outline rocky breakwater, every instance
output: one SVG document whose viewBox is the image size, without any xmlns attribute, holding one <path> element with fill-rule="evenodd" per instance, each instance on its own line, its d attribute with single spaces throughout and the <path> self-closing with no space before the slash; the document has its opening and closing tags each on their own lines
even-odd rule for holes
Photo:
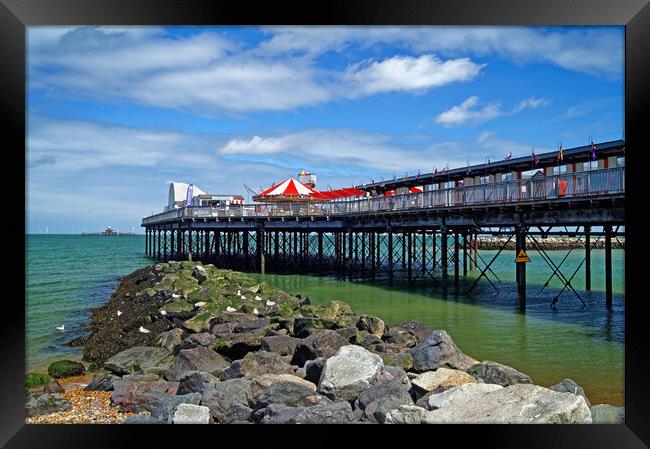
<svg viewBox="0 0 650 449">
<path fill-rule="evenodd" d="M 84 356 L 95 376 L 84 391 L 110 394 L 111 407 L 126 415 L 120 422 L 153 424 L 174 423 L 416 423 L 471 422 L 530 423 L 594 423 L 592 412 L 581 388 L 568 380 L 552 389 L 534 385 L 529 377 L 513 368 L 490 361 L 481 362 L 464 354 L 444 330 L 431 330 L 416 321 L 388 326 L 379 317 L 357 314 L 344 302 L 334 300 L 326 305 L 310 304 L 309 299 L 289 294 L 239 273 L 193 262 L 171 262 L 140 269 L 124 279 L 111 299 L 93 314 L 92 333 L 85 341 Z M 609 410 L 601 410 L 599 416 L 606 416 Z"/>
<path fill-rule="evenodd" d="M 572 248 L 576 249 L 580 248 L 585 249 L 585 238 L 583 237 L 578 240 L 578 237 L 571 238 L 567 237 L 550 237 L 544 238 L 536 237 L 536 241 L 543 250 L 568 250 Z M 480 236 L 477 243 L 479 250 L 499 250 L 505 245 L 505 250 L 516 250 L 516 244 L 514 238 L 509 241 L 507 237 L 494 237 Z M 605 242 L 604 238 L 592 237 L 590 240 L 590 247 L 593 249 L 605 249 Z M 612 248 L 617 249 L 624 249 L 625 241 L 625 237 L 612 238 Z M 528 243 L 529 250 L 536 249 L 532 243 Z"/>
</svg>

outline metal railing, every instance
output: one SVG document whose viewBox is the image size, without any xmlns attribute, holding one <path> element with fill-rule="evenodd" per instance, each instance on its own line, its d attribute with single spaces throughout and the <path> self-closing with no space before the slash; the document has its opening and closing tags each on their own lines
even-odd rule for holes
<svg viewBox="0 0 650 449">
<path fill-rule="evenodd" d="M 624 167 L 537 177 L 521 180 L 512 180 L 503 182 L 460 187 L 391 196 L 371 197 L 347 201 L 337 201 L 317 203 L 276 203 L 234 206 L 208 207 L 187 207 L 150 216 L 142 219 L 142 225 L 146 225 L 185 218 L 221 218 L 268 217 L 325 216 L 416 209 L 443 208 L 478 205 L 537 201 L 624 193 Z"/>
</svg>

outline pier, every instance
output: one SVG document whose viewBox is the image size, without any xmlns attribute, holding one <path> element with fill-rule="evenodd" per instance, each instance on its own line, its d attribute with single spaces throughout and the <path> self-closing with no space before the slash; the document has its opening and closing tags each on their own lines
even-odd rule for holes
<svg viewBox="0 0 650 449">
<path fill-rule="evenodd" d="M 400 270 L 409 281 L 422 280 L 440 285 L 443 296 L 460 289 L 459 279 L 478 269 L 478 275 L 469 291 L 479 282 L 491 282 L 496 276 L 489 267 L 512 240 L 518 257 L 514 263 L 520 311 L 526 308 L 526 259 L 528 251 L 537 251 L 556 277 L 581 300 L 579 290 L 590 291 L 592 266 L 590 254 L 595 242 L 605 241 L 605 300 L 607 309 L 612 309 L 612 241 L 625 236 L 625 142 L 620 140 L 587 146 L 564 150 L 562 156 L 552 152 L 355 186 L 368 196 L 359 199 L 301 203 L 271 203 L 244 205 L 183 207 L 143 218 L 141 225 L 145 228 L 145 255 L 158 260 L 200 260 L 224 268 L 260 271 L 324 272 L 331 270 L 342 273 L 363 272 L 391 276 Z M 584 251 L 583 267 L 586 279 L 584 287 L 572 284 L 574 273 L 562 273 L 562 262 L 555 261 L 539 242 L 550 236 L 571 238 L 581 243 L 569 251 Z M 504 236 L 495 256 L 487 261 L 478 250 L 478 236 Z M 420 186 L 423 191 L 412 193 L 412 188 Z"/>
</svg>

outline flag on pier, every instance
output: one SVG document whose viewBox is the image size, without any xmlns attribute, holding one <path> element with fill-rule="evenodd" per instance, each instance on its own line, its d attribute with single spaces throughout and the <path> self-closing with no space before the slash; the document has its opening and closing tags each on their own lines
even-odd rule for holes
<svg viewBox="0 0 650 449">
<path fill-rule="evenodd" d="M 510 160 L 512 157 L 512 153 L 510 152 L 506 155 L 505 160 Z"/>
<path fill-rule="evenodd" d="M 563 148 L 561 144 L 560 143 L 559 151 L 557 156 L 557 160 L 559 161 L 563 161 Z"/>
<path fill-rule="evenodd" d="M 539 157 L 535 155 L 534 150 L 533 148 L 531 157 L 532 159 L 533 165 L 538 165 L 539 161 Z"/>
<path fill-rule="evenodd" d="M 193 184 L 190 184 L 187 189 L 186 200 L 186 206 L 190 206 L 192 205 L 193 191 Z"/>
<path fill-rule="evenodd" d="M 591 145 L 591 152 L 592 160 L 595 160 L 596 158 L 596 149 L 595 145 L 592 140 Z"/>
</svg>

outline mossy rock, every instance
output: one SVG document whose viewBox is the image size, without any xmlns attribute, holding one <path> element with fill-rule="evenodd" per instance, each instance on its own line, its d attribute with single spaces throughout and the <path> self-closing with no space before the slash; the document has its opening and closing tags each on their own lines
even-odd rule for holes
<svg viewBox="0 0 650 449">
<path fill-rule="evenodd" d="M 85 368 L 83 364 L 79 362 L 75 361 L 65 360 L 60 360 L 52 363 L 48 368 L 48 372 L 50 376 L 56 379 L 75 376 L 84 375 L 85 373 Z"/>
<path fill-rule="evenodd" d="M 151 297 L 155 296 L 156 292 L 157 291 L 153 289 L 155 288 L 148 287 L 141 291 L 136 294 L 137 297 L 147 295 L 145 296 Z"/>
<path fill-rule="evenodd" d="M 190 301 L 178 300 L 180 301 L 175 301 L 164 305 L 164 306 L 159 309 L 160 311 L 164 310 L 168 313 L 191 312 L 194 308 L 194 302 Z"/>
<path fill-rule="evenodd" d="M 402 353 L 376 353 L 380 355 L 386 366 L 393 366 L 401 368 L 405 370 L 405 371 L 409 369 L 413 366 L 413 358 L 407 351 Z"/>
<path fill-rule="evenodd" d="M 195 267 L 197 263 L 193 261 L 182 261 L 180 264 L 181 269 L 186 270 L 191 270 Z"/>
<path fill-rule="evenodd" d="M 210 324 L 213 319 L 215 319 L 215 315 L 209 311 L 204 311 L 206 312 L 201 312 L 192 318 L 184 322 L 183 326 L 188 329 L 198 333 L 198 332 L 209 331 L 210 329 Z"/>
<path fill-rule="evenodd" d="M 345 314 L 338 316 L 336 320 L 341 327 L 355 326 L 359 319 L 359 315 L 349 314 Z"/>
<path fill-rule="evenodd" d="M 47 384 L 51 378 L 51 376 L 47 374 L 37 373 L 28 373 L 25 377 L 25 388 L 33 388 Z"/>
</svg>

